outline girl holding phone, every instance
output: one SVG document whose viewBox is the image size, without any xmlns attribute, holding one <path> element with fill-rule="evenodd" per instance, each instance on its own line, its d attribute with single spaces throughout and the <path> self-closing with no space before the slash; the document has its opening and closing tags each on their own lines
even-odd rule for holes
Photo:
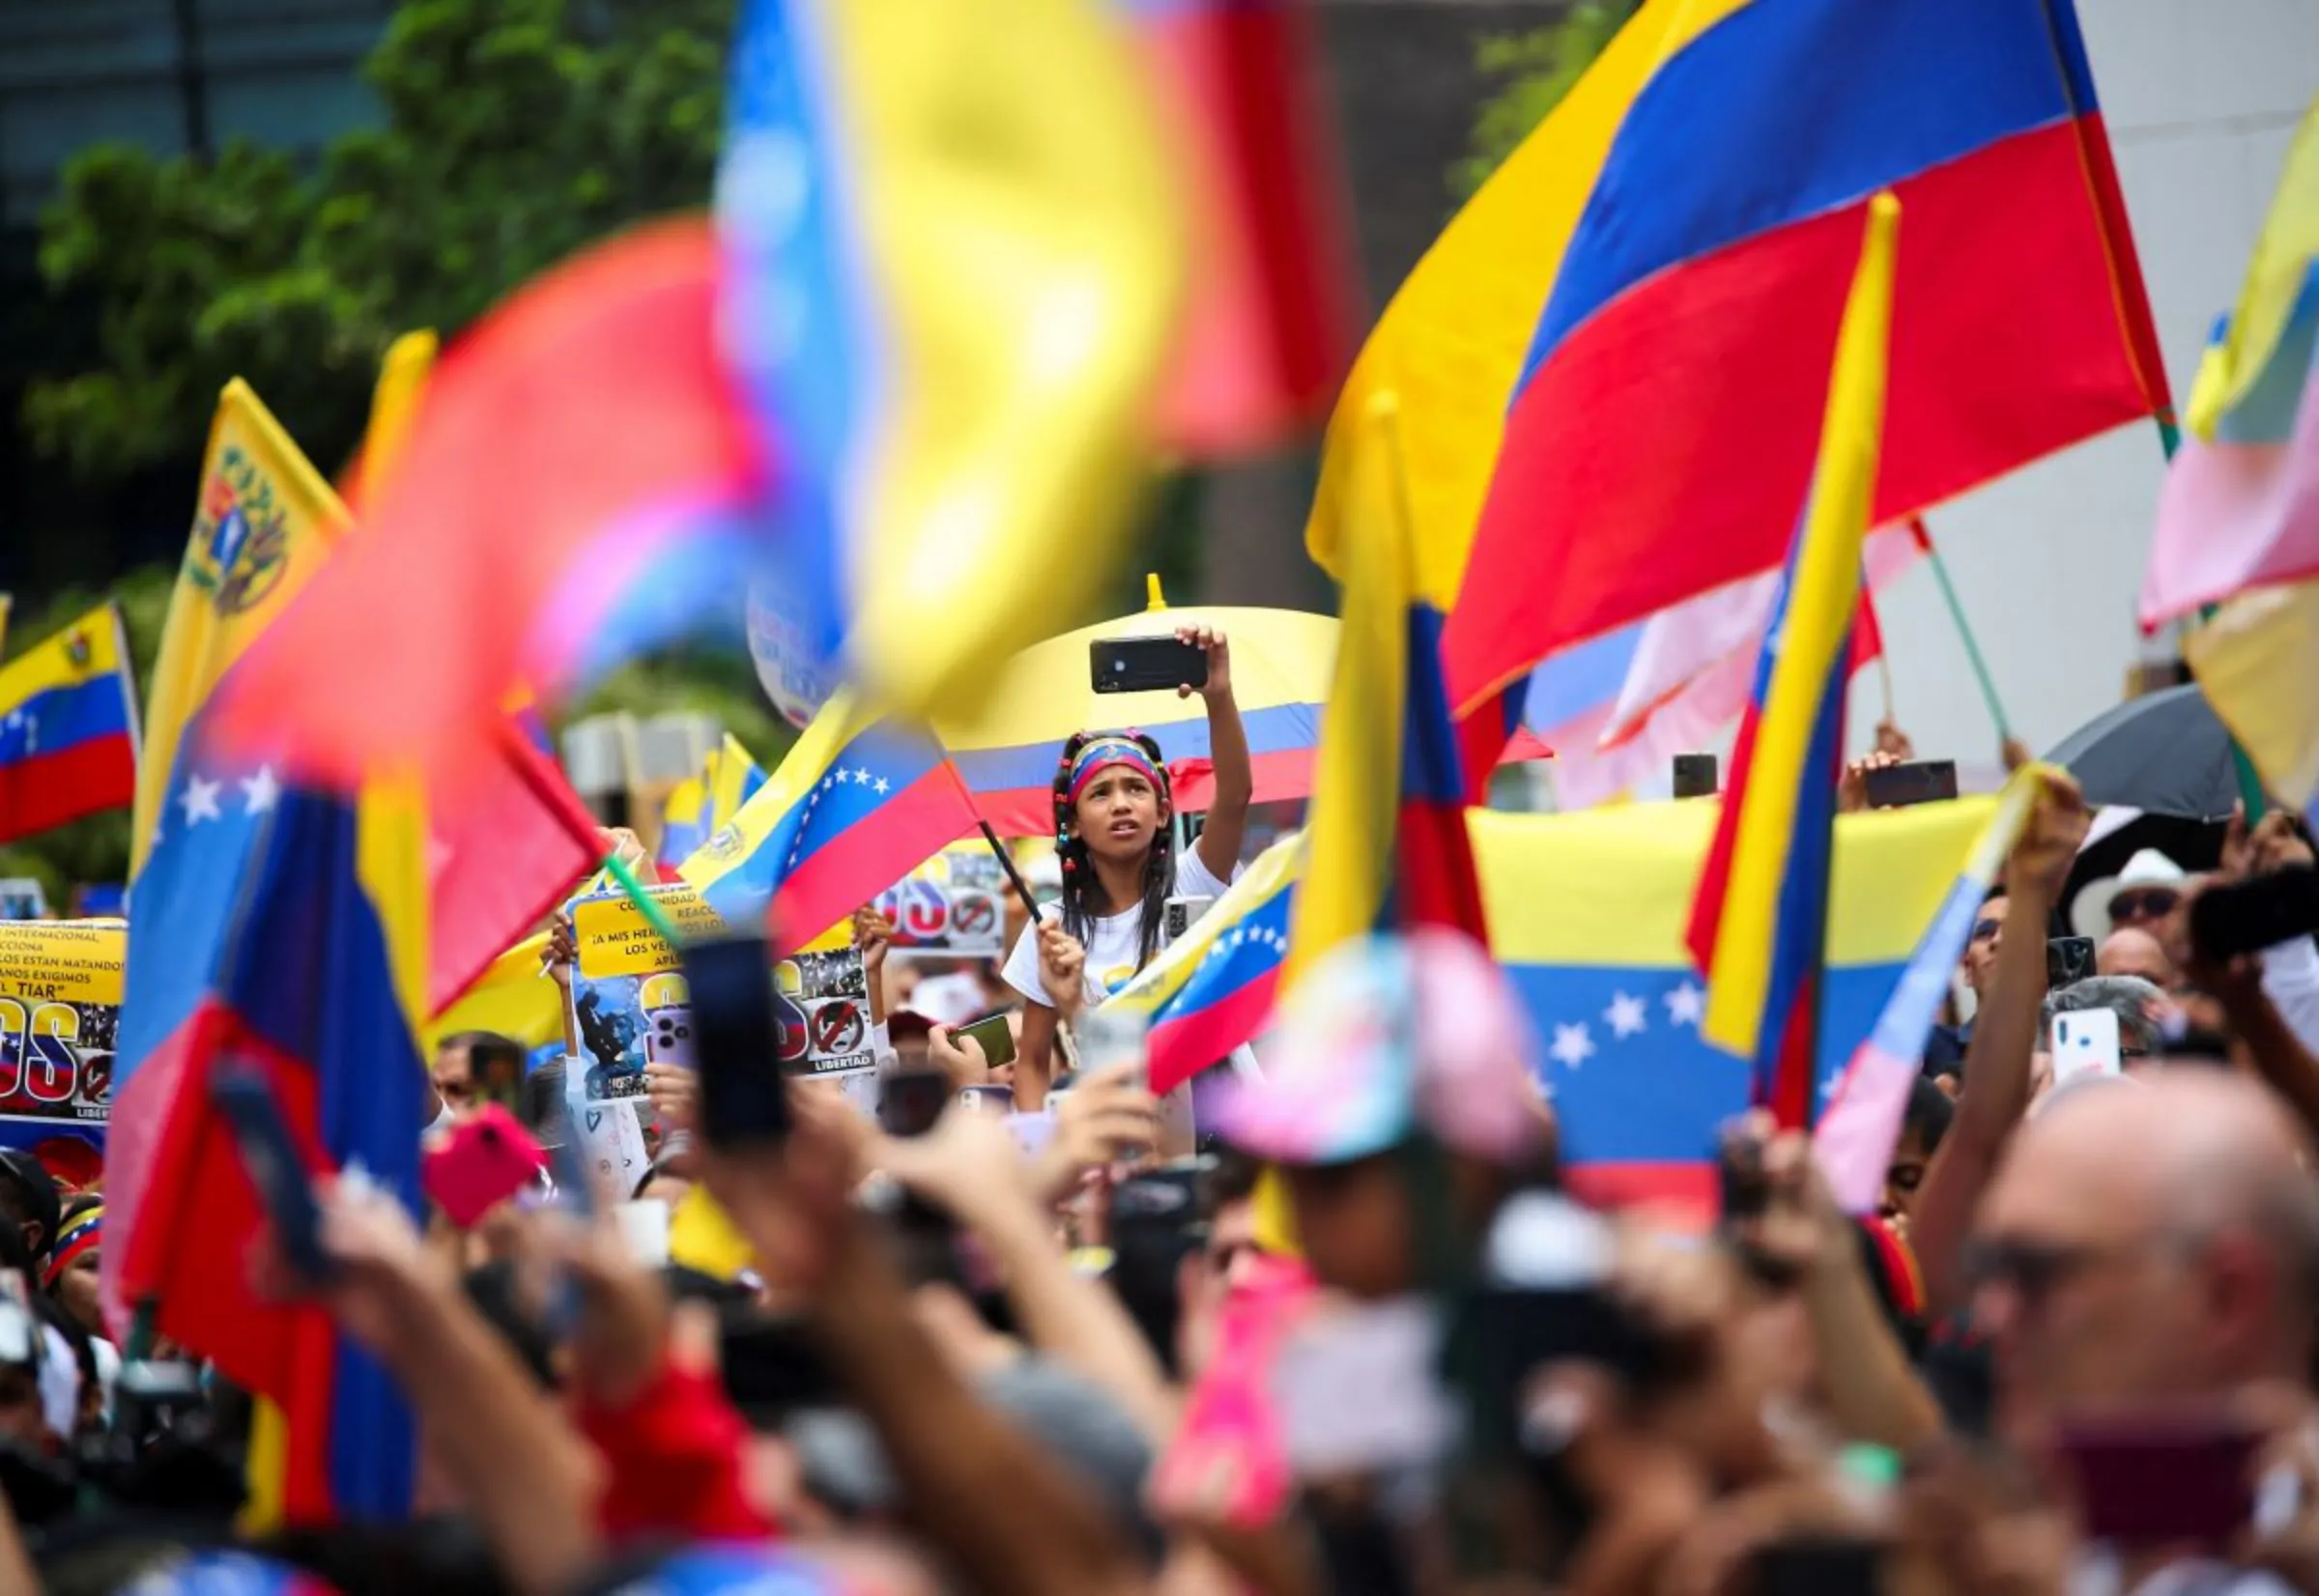
<svg viewBox="0 0 2319 1596">
<path fill-rule="evenodd" d="M 1215 791 L 1198 842 L 1180 857 L 1171 834 L 1172 793 L 1158 743 L 1133 730 L 1080 731 L 1065 742 L 1053 784 L 1056 841 L 1062 875 L 1060 906 L 1025 927 L 1006 960 L 1002 977 L 1026 1002 L 1015 1074 L 1017 1108 L 1038 1109 L 1053 1073 L 1052 1053 L 1058 1019 L 1108 997 L 1155 956 L 1162 943 L 1164 905 L 1169 896 L 1219 897 L 1235 873 L 1253 784 L 1248 748 L 1232 689 L 1228 641 L 1219 630 L 1187 627 L 1176 636 L 1207 653 L 1207 685 L 1178 688 L 1180 697 L 1202 693 L 1209 727 Z"/>
</svg>

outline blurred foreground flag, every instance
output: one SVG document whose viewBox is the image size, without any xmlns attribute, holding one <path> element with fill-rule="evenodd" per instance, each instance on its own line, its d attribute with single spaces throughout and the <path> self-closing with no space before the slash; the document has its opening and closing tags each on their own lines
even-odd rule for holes
<svg viewBox="0 0 2319 1596">
<path fill-rule="evenodd" d="M 1808 1124 L 1826 926 L 1831 832 L 1844 749 L 1844 721 L 1868 510 L 1878 473 L 1900 206 L 1887 194 L 1872 203 L 1826 393 L 1818 466 L 1772 615 L 1721 803 L 1715 838 L 1701 875 L 1687 940 L 1710 992 L 1701 1030 L 1709 1041 L 1754 1065 L 1757 1097 L 1788 1127 Z"/>
<path fill-rule="evenodd" d="M 2037 798 L 2041 776 L 2030 770 L 2017 773 L 2006 787 L 1871 1030 L 1858 1043 L 1826 1098 L 1814 1128 L 1814 1147 L 1838 1201 L 1850 1213 L 1874 1212 L 1881 1195 L 1913 1083 L 1920 1074 L 1926 1040 L 1951 991 L 1951 982 L 1987 898 Z"/>
<path fill-rule="evenodd" d="M 397 1518 L 409 1509 L 416 1458 L 412 1420 L 385 1368 L 339 1335 L 327 1308 L 262 1300 L 249 1286 L 248 1254 L 265 1222 L 263 1209 L 208 1092 L 220 1063 L 257 1069 L 270 1083 L 317 1172 L 359 1168 L 419 1216 L 418 1138 L 426 1117 L 427 1073 L 417 1041 L 427 965 L 424 818 L 407 793 L 345 799 L 282 784 L 268 766 L 214 765 L 190 752 L 167 799 L 183 841 L 161 842 L 138 878 L 106 1174 L 109 1234 L 100 1264 L 114 1303 L 154 1307 L 155 1328 L 280 1411 L 279 1477 L 251 1477 L 261 1510 L 297 1523 L 343 1517 Z"/>
<path fill-rule="evenodd" d="M 2233 313 L 2215 330 L 2190 397 L 2189 433 L 2168 470 L 2141 602 L 2141 622 L 2152 628 L 2251 586 L 2319 576 L 2319 100 L 2314 101 L 2292 139 L 2281 182 Z"/>
<path fill-rule="evenodd" d="M 2319 580 L 2250 591 L 2229 600 L 2185 638 L 2183 650 L 2201 691 L 2262 777 L 2266 788 L 2305 815 L 2319 813 Z"/>
<path fill-rule="evenodd" d="M 349 790 L 371 769 L 415 764 L 430 781 L 495 747 L 511 693 L 526 685 L 549 700 L 610 664 L 694 629 L 724 603 L 759 540 L 747 521 L 763 484 L 755 446 L 727 392 L 714 340 L 717 244 L 705 222 L 683 220 L 645 226 L 596 245 L 513 293 L 438 360 L 386 482 L 365 489 L 362 535 L 313 583 L 270 646 L 219 705 L 222 736 L 240 753 L 284 748 L 300 772 Z"/>
<path fill-rule="evenodd" d="M 1260 1034 L 1272 1016 L 1289 944 L 1289 927 L 1297 890 L 1308 863 L 1307 832 L 1297 832 L 1267 848 L 1191 927 L 1107 1001 L 1146 1014 L 1151 1090 L 1163 1094 L 1232 1053 Z"/>
<path fill-rule="evenodd" d="M 971 799 L 946 756 L 930 739 L 866 710 L 849 692 L 829 700 L 756 795 L 682 865 L 680 874 L 730 926 L 754 926 L 771 913 L 782 947 L 795 949 L 842 921 L 977 824 Z"/>
<path fill-rule="evenodd" d="M 1469 797 L 1458 740 L 1448 716 L 1440 670 L 1441 613 L 1417 591 L 1396 398 L 1385 392 L 1370 398 L 1366 422 L 1373 434 L 1363 451 L 1368 475 L 1349 499 L 1348 512 L 1359 515 L 1345 550 L 1337 655 L 1316 766 L 1306 830 L 1311 865 L 1294 918 L 1287 979 L 1291 985 L 1336 944 L 1398 926 L 1444 925 L 1487 941 L 1465 820 Z"/>
<path fill-rule="evenodd" d="M 753 647 L 780 708 L 801 725 L 826 695 L 838 660 L 890 701 L 918 712 L 950 698 L 1102 589 L 1141 471 L 1152 408 L 1175 329 L 1184 255 L 1180 200 L 1126 25 L 1104 0 L 991 0 L 929 6 L 917 0 L 743 0 L 730 58 L 728 142 L 717 180 L 723 357 L 760 447 L 782 470 L 782 555 L 751 589 Z M 1022 604 L 1020 584 L 1034 572 L 1042 600 Z"/>
<path fill-rule="evenodd" d="M 1892 395 L 1873 523 L 1889 525 L 1998 473 L 2163 405 L 2163 380 L 2074 9 L 2066 0 L 1749 0 L 1738 4 L 1651 0 L 1451 223 L 1399 291 L 1357 360 L 1335 413 L 1307 537 L 1316 560 L 1338 570 L 1365 397 L 1385 388 L 1400 394 L 1424 590 L 1450 614 L 1445 636 L 1452 707 L 1464 718 L 1551 652 L 1775 564 L 1809 487 L 1824 380 L 1870 196 L 1890 188 L 1911 216 L 1899 266 Z"/>
<path fill-rule="evenodd" d="M 131 805 L 137 780 L 138 735 L 130 664 L 117 607 L 107 603 L 0 668 L 0 843 L 40 832 L 81 816 Z"/>
<path fill-rule="evenodd" d="M 1194 458 L 1247 451 L 1288 442 L 1323 419 L 1350 356 L 1357 297 L 1347 253 L 1341 169 L 1318 81 L 1310 0 L 1122 0 L 1153 63 L 1188 175 L 1195 246 L 1190 298 L 1160 415 L 1160 446 Z"/>
<path fill-rule="evenodd" d="M 1545 1071 L 1573 1188 L 1597 1201 L 1676 1200 L 1711 1216 L 1716 1197 L 1715 1128 L 1755 1100 L 1751 1069 L 1700 1034 L 1709 996 L 1694 970 L 1685 935 L 1694 890 L 1716 825 L 1716 809 L 1704 803 L 1627 805 L 1565 816 L 1473 812 L 1474 850 L 1497 955 L 1529 1008 L 1547 1055 Z M 1885 1016 L 1910 962 L 1953 895 L 1961 868 L 1998 807 L 1995 798 L 1974 798 L 1841 817 L 1835 827 L 1828 937 L 1813 1078 L 1831 1083 Z M 1888 1039 L 1895 1055 L 1915 1060 L 1923 1047 L 1923 1033 Z"/>
</svg>

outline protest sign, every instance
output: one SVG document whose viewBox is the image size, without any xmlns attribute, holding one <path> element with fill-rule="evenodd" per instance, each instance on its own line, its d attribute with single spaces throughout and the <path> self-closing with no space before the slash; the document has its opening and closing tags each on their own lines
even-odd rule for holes
<svg viewBox="0 0 2319 1596">
<path fill-rule="evenodd" d="M 643 1070 L 648 1062 L 693 1065 L 691 997 L 677 955 L 624 896 L 583 898 L 572 906 L 575 956 L 571 987 L 574 1032 L 582 1043 L 584 1069 L 572 1097 L 581 1105 L 637 1097 L 644 1093 Z M 825 1076 L 873 1069 L 866 973 L 857 949 L 800 953 L 774 965 L 779 1064 L 792 1073 Z M 690 886 L 672 884 L 648 889 L 683 935 L 724 935 L 726 926 Z"/>
<path fill-rule="evenodd" d="M 109 1111 L 117 1028 L 123 991 L 127 928 L 120 921 L 0 922 L 0 1145 L 34 1148 L 62 1138 L 100 1147 Z"/>
<path fill-rule="evenodd" d="M 943 850 L 875 900 L 875 907 L 896 925 L 892 947 L 895 954 L 969 958 L 996 958 L 1004 953 L 1004 871 L 999 862 L 983 844 L 965 843 Z"/>
</svg>

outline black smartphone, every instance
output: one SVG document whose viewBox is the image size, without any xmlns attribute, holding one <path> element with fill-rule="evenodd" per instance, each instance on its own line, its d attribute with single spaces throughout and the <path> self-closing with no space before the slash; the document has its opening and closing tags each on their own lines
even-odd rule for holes
<svg viewBox="0 0 2319 1596">
<path fill-rule="evenodd" d="M 786 1141 L 792 1125 L 787 1079 L 779 1064 L 776 994 L 769 946 L 761 935 L 695 940 L 685 945 L 680 953 L 691 998 L 694 1048 L 700 1080 L 701 1134 L 713 1148 L 736 1150 Z"/>
<path fill-rule="evenodd" d="M 264 1075 L 255 1069 L 228 1064 L 213 1074 L 210 1097 L 230 1128 L 240 1159 L 272 1226 L 284 1259 L 296 1273 L 310 1281 L 329 1280 L 335 1267 L 320 1240 L 320 1210 L 304 1159 L 278 1100 Z"/>
<path fill-rule="evenodd" d="M 1673 756 L 1673 796 L 1677 799 L 1684 799 L 1715 796 L 1719 790 L 1719 763 L 1716 755 L 1696 754 L 1677 754 Z"/>
<path fill-rule="evenodd" d="M 1762 1146 L 1753 1138 L 1736 1132 L 1725 1132 L 1719 1140 L 1718 1156 L 1719 1213 L 1725 1223 L 1761 1217 L 1768 1206 L 1769 1186 L 1762 1165 Z"/>
<path fill-rule="evenodd" d="M 953 1033 L 954 1043 L 970 1038 L 979 1043 L 986 1067 L 996 1069 L 1013 1063 L 1016 1055 L 1009 1014 L 1002 1011 L 982 1016 L 957 1028 Z"/>
<path fill-rule="evenodd" d="M 1131 1176 L 1113 1188 L 1108 1228 L 1114 1262 L 1107 1279 L 1162 1364 L 1173 1370 L 1181 1305 L 1178 1275 L 1184 1258 L 1205 1243 L 1205 1228 L 1199 1220 L 1198 1184 L 1204 1173 L 1214 1167 L 1214 1158 L 1191 1157 Z"/>
<path fill-rule="evenodd" d="M 1097 639 L 1089 642 L 1092 690 L 1101 694 L 1170 690 L 1183 686 L 1205 688 L 1208 680 L 1207 653 L 1202 647 L 1171 638 Z"/>
<path fill-rule="evenodd" d="M 2302 866 L 2200 892 L 2190 908 L 2190 940 L 2204 957 L 2218 961 L 2319 932 L 2319 869 Z"/>
<path fill-rule="evenodd" d="M 1748 1587 L 1760 1596 L 1877 1596 L 1883 1588 L 1883 1547 L 1875 1541 L 1851 1537 L 1817 1535 L 1772 1543 L 1761 1548 L 1753 1557 L 1753 1581 Z"/>
<path fill-rule="evenodd" d="M 1954 760 L 1923 760 L 1869 769 L 1864 773 L 1863 789 L 1868 806 L 1873 809 L 1892 809 L 1955 799 L 1959 791 Z"/>
<path fill-rule="evenodd" d="M 928 1133 L 949 1104 L 953 1091 L 948 1074 L 936 1069 L 902 1069 L 888 1075 L 882 1084 L 877 1117 L 884 1133 L 898 1137 L 913 1137 Z"/>
<path fill-rule="evenodd" d="M 2047 943 L 2047 978 L 2048 990 L 2058 990 L 2095 974 L 2096 946 L 2093 940 L 2087 937 L 2073 935 L 2049 938 Z"/>
<path fill-rule="evenodd" d="M 2254 1459 L 2265 1439 L 2259 1431 L 2227 1413 L 2146 1413 L 2067 1426 L 2055 1438 L 2055 1450 L 2076 1475 L 2087 1535 L 2128 1546 L 2190 1543 L 2223 1546 L 2252 1521 L 2255 1502 Z"/>
</svg>

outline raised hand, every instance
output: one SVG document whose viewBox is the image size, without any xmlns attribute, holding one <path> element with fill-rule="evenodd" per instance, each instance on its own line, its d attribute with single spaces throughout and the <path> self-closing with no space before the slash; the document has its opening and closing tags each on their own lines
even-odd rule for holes
<svg viewBox="0 0 2319 1596">
<path fill-rule="evenodd" d="M 1189 626 L 1179 628 L 1176 634 L 1179 641 L 1203 649 L 1207 656 L 1207 684 L 1198 690 L 1204 698 L 1211 699 L 1229 699 L 1232 695 L 1230 656 L 1228 639 L 1219 628 Z M 1188 698 L 1195 690 L 1188 685 L 1178 687 L 1179 698 Z"/>
</svg>

